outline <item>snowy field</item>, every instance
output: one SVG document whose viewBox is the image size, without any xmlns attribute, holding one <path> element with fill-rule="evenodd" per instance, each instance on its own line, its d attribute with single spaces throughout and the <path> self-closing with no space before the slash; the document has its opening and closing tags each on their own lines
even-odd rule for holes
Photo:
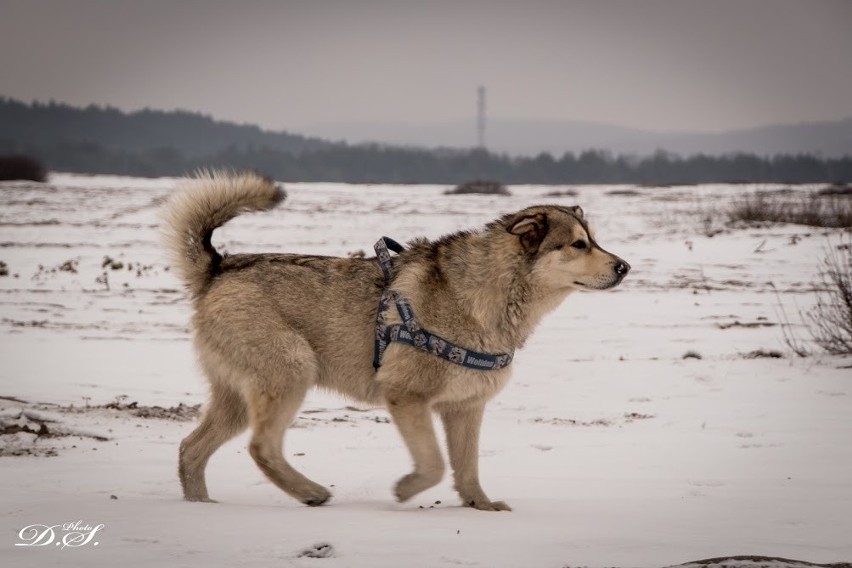
<svg viewBox="0 0 852 568">
<path fill-rule="evenodd" d="M 798 314 L 812 307 L 818 263 L 833 232 L 794 225 L 726 228 L 722 212 L 735 194 L 753 190 L 812 192 L 815 187 L 719 186 L 655 188 L 577 187 L 577 197 L 547 197 L 546 193 L 567 188 L 514 186 L 512 197 L 446 196 L 440 186 L 351 186 L 339 184 L 289 184 L 286 203 L 272 212 L 241 217 L 214 234 L 218 248 L 234 252 L 267 251 L 338 255 L 367 251 L 381 234 L 401 241 L 479 226 L 500 214 L 545 201 L 584 207 L 602 245 L 632 263 L 633 270 L 621 287 L 609 292 L 575 294 L 545 320 L 515 361 L 512 382 L 487 408 L 479 469 L 488 496 L 509 502 L 514 512 L 488 513 L 461 507 L 449 479 L 405 504 L 394 503 L 390 488 L 410 467 L 409 457 L 386 412 L 319 392 L 310 396 L 287 438 L 286 452 L 294 465 L 334 492 L 328 505 L 311 509 L 287 497 L 265 479 L 247 454 L 245 434 L 223 447 L 208 466 L 208 486 L 218 505 L 182 502 L 176 470 L 178 442 L 191 430 L 207 389 L 194 361 L 188 326 L 189 304 L 166 263 L 159 243 L 157 209 L 176 181 L 57 175 L 47 184 L 0 184 L 0 256 L 9 274 L 0 278 L 0 420 L 0 555 L 3 567 L 114 566 L 485 567 L 670 566 L 706 558 L 751 555 L 791 558 L 817 563 L 852 562 L 852 359 L 822 355 L 797 359 L 783 343 L 781 305 L 800 340 L 809 343 Z M 53 535 L 21 530 L 32 525 L 57 526 Z M 23 547 L 22 536 L 50 544 Z M 754 355 L 778 350 L 781 359 Z M 728 566 L 761 566 L 743 559 Z"/>
</svg>

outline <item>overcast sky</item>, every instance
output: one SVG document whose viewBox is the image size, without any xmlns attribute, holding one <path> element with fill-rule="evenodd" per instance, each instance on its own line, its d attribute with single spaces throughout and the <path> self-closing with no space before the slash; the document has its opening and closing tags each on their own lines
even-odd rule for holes
<svg viewBox="0 0 852 568">
<path fill-rule="evenodd" d="M 477 85 L 487 87 L 489 115 L 499 117 L 588 120 L 656 130 L 713 130 L 852 117 L 852 1 L 723 0 L 527 1 L 341 1 L 89 0 L 0 0 L 0 95 L 29 100 L 108 104 L 127 110 L 145 108 L 197 110 L 223 119 L 300 132 L 312 124 L 342 121 L 439 122 L 473 118 Z"/>
</svg>

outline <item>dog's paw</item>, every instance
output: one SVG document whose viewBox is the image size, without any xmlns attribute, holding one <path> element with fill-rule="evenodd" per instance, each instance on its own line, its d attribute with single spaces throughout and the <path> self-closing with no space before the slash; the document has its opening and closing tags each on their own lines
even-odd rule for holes
<svg viewBox="0 0 852 568">
<path fill-rule="evenodd" d="M 399 480 L 395 487 L 394 493 L 398 502 L 405 502 L 417 494 L 435 485 L 440 481 L 441 477 L 440 473 L 435 473 L 431 475 L 416 473 L 410 473 Z"/>
<path fill-rule="evenodd" d="M 215 503 L 218 503 L 218 501 L 212 499 L 207 496 L 193 496 L 187 495 L 183 498 L 189 502 Z"/>
<path fill-rule="evenodd" d="M 465 506 L 471 507 L 479 510 L 490 511 L 513 511 L 509 505 L 502 501 L 474 500 L 470 499 L 465 502 Z"/>
<path fill-rule="evenodd" d="M 331 493 L 325 488 L 321 486 L 312 489 L 310 493 L 302 496 L 298 499 L 304 504 L 310 506 L 320 506 L 327 502 L 331 497 Z"/>
<path fill-rule="evenodd" d="M 412 473 L 405 476 L 398 481 L 394 489 L 394 494 L 398 502 L 404 502 L 408 500 L 418 493 L 423 490 L 422 483 L 418 474 Z"/>
</svg>

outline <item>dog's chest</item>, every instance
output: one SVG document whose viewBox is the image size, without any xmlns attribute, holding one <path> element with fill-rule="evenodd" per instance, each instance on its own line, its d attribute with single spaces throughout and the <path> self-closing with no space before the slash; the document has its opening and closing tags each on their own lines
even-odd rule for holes
<svg viewBox="0 0 852 568">
<path fill-rule="evenodd" d="M 449 372 L 445 383 L 445 387 L 434 402 L 458 402 L 468 400 L 488 400 L 497 394 L 507 383 L 511 375 L 510 367 L 494 371 L 483 371 L 460 368 Z"/>
</svg>

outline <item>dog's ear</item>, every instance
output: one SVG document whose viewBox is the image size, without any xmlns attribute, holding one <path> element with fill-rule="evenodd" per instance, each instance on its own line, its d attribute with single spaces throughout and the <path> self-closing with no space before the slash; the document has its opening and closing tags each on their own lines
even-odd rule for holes
<svg viewBox="0 0 852 568">
<path fill-rule="evenodd" d="M 572 212 L 578 219 L 583 220 L 584 218 L 584 212 L 580 206 L 574 206 L 569 208 Z"/>
<path fill-rule="evenodd" d="M 511 220 L 507 228 L 508 232 L 520 237 L 520 241 L 526 253 L 531 254 L 535 254 L 538 250 L 548 231 L 548 223 L 546 213 L 535 213 L 535 214 L 519 216 Z"/>
</svg>

